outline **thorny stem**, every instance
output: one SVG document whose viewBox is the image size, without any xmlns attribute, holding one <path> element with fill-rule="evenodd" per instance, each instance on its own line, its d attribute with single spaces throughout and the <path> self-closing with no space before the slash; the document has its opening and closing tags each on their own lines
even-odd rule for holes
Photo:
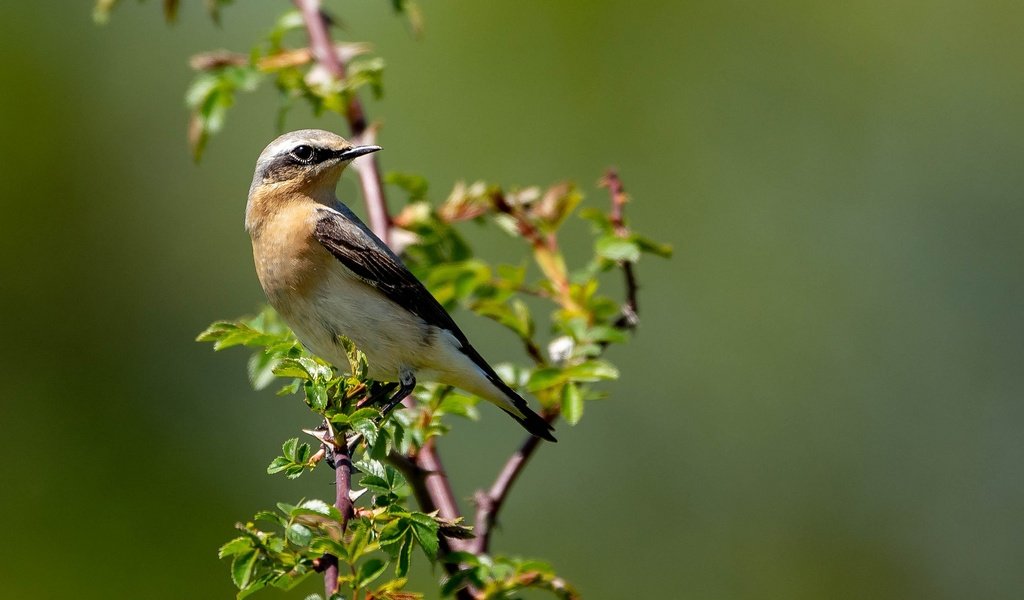
<svg viewBox="0 0 1024 600">
<path fill-rule="evenodd" d="M 350 451 L 346 439 L 337 439 L 328 421 L 327 426 L 321 437 L 321 450 L 327 458 L 327 462 L 335 470 L 335 506 L 341 515 L 341 527 L 343 532 L 353 513 L 353 503 L 350 496 L 352 467 Z M 317 570 L 324 570 L 325 597 L 329 598 L 339 591 L 339 565 L 338 558 L 332 555 L 326 555 L 320 559 Z"/>
</svg>

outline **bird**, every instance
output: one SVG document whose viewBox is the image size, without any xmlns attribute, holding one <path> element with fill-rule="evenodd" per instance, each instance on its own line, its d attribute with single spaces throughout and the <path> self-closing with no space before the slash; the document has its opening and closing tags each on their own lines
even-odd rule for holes
<svg viewBox="0 0 1024 600">
<path fill-rule="evenodd" d="M 343 171 L 356 158 L 382 149 L 375 145 L 356 145 L 326 130 L 306 129 L 283 134 L 267 145 L 258 158 L 248 196 L 244 226 L 251 239 L 256 272 L 267 299 L 308 350 L 334 366 L 347 364 L 347 355 L 340 336 L 350 339 L 366 356 L 369 379 L 398 384 L 398 390 L 387 404 L 389 409 L 414 390 L 417 378 L 457 387 L 491 402 L 516 419 L 531 435 L 554 442 L 553 426 L 530 408 L 525 400 L 505 383 L 469 341 L 450 315 L 403 263 L 336 195 L 336 187 Z"/>
</svg>

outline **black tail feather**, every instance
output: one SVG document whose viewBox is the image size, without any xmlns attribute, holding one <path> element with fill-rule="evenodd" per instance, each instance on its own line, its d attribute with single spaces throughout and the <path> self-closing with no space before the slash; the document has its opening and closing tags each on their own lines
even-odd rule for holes
<svg viewBox="0 0 1024 600">
<path fill-rule="evenodd" d="M 462 346 L 461 351 L 477 364 L 488 378 L 507 398 L 524 417 L 519 416 L 506 409 L 502 409 L 522 425 L 530 434 L 551 442 L 557 442 L 556 438 L 552 435 L 553 427 L 546 419 L 530 409 L 528 404 L 518 393 L 513 390 L 495 373 L 493 369 L 473 347 L 466 342 Z"/>
<path fill-rule="evenodd" d="M 545 419 L 527 407 L 524 402 L 524 406 L 518 407 L 524 413 L 525 417 L 521 418 L 511 412 L 505 411 L 517 421 L 532 435 L 551 442 L 557 442 L 557 439 L 551 434 L 554 430 L 553 426 Z"/>
<path fill-rule="evenodd" d="M 555 429 L 546 419 L 530 409 L 526 401 L 506 384 L 495 374 L 491 380 L 497 387 L 503 391 L 508 398 L 524 416 L 520 417 L 509 411 L 505 411 L 523 426 L 530 434 L 551 442 L 558 442 L 551 432 Z"/>
</svg>

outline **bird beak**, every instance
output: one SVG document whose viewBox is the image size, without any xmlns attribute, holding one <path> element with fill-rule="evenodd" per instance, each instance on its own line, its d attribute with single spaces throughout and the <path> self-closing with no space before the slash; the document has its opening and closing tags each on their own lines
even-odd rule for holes
<svg viewBox="0 0 1024 600">
<path fill-rule="evenodd" d="M 345 161 L 351 160 L 360 156 L 378 151 L 382 149 L 380 146 L 372 145 L 364 145 L 360 146 L 353 146 L 339 151 L 335 156 L 339 159 Z"/>
</svg>

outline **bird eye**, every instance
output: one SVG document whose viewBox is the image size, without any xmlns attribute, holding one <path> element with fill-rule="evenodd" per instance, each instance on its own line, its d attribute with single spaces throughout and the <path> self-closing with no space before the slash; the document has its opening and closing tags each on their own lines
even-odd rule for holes
<svg viewBox="0 0 1024 600">
<path fill-rule="evenodd" d="M 294 148 L 291 152 L 292 156 L 301 162 L 311 162 L 315 155 L 315 150 L 311 147 L 307 145 L 301 145 Z"/>
</svg>

